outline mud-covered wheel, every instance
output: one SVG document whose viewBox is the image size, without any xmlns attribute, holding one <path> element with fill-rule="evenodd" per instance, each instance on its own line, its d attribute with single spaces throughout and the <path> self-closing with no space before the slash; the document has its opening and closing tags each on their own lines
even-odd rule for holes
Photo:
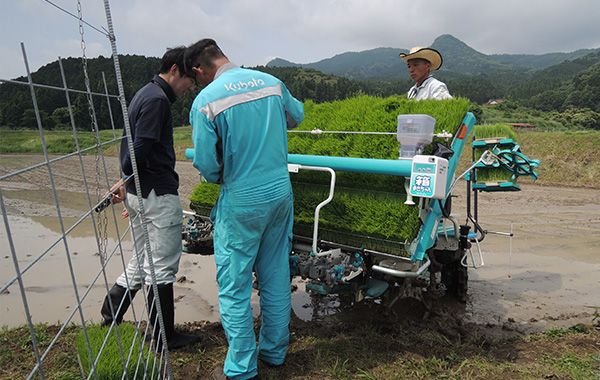
<svg viewBox="0 0 600 380">
<path fill-rule="evenodd" d="M 445 286 L 448 293 L 455 295 L 460 302 L 466 302 L 467 298 L 468 282 L 468 268 L 462 265 L 460 260 L 455 260 L 443 265 L 441 272 L 441 281 Z"/>
</svg>

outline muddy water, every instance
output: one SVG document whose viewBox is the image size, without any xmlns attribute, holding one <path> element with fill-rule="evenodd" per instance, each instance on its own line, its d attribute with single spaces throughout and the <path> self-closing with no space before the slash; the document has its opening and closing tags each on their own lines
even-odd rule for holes
<svg viewBox="0 0 600 380">
<path fill-rule="evenodd" d="M 86 220 L 68 234 L 65 243 L 62 238 L 60 225 L 55 217 L 29 217 L 10 215 L 9 222 L 13 244 L 19 258 L 20 271 L 26 270 L 23 279 L 27 301 L 34 322 L 49 322 L 64 321 L 74 308 L 76 296 L 72 285 L 76 282 L 80 300 L 88 290 L 83 306 L 85 319 L 99 322 L 101 302 L 106 292 L 104 273 L 100 273 L 100 277 L 92 289 L 88 289 L 102 266 L 98 250 L 98 245 L 91 220 Z M 175 286 L 176 312 L 176 322 L 181 323 L 200 320 L 219 321 L 216 275 L 213 257 L 183 253 Z M 119 249 L 113 234 L 106 244 L 109 248 L 105 255 L 111 256 L 105 269 L 106 278 L 110 287 L 122 270 L 124 261 L 129 260 L 131 249 L 131 239 L 126 231 L 127 223 L 119 219 L 120 231 L 124 238 Z M 23 302 L 17 281 L 1 297 L 0 325 L 16 326 L 25 323 Z M 16 273 L 10 248 L 4 227 L 0 232 L 0 263 L 0 277 L 2 283 L 13 278 Z M 295 314 L 305 320 L 311 318 L 312 311 L 303 306 L 311 300 L 303 290 L 303 282 L 295 281 L 300 289 L 294 296 Z M 258 298 L 255 293 L 252 299 L 254 314 L 259 314 Z M 78 219 L 66 217 L 62 223 L 69 229 Z M 143 306 L 143 298 L 138 297 L 134 300 L 138 314 Z M 42 258 L 28 270 L 26 266 L 42 254 Z M 133 318 L 132 310 L 124 318 Z M 67 259 L 66 251 L 70 253 L 70 265 Z M 80 317 L 77 313 L 75 321 L 79 323 Z M 69 268 L 71 264 L 73 268 L 73 277 Z M 14 195 L 7 192 L 5 197 Z"/>
<path fill-rule="evenodd" d="M 119 208 L 107 213 L 107 240 L 101 247 L 96 236 L 102 233 L 97 220 L 85 215 L 89 209 L 88 197 L 84 192 L 81 170 L 78 174 L 78 159 L 68 159 L 53 166 L 58 200 L 62 221 L 61 225 L 50 184 L 50 179 L 46 168 L 39 168 L 5 180 L 0 183 L 6 209 L 11 238 L 9 241 L 4 220 L 0 229 L 0 285 L 16 280 L 0 297 L 0 325 L 17 326 L 26 322 L 23 297 L 16 274 L 11 245 L 11 241 L 18 260 L 19 271 L 24 272 L 22 279 L 27 306 L 34 322 L 63 322 L 70 318 L 76 323 L 80 323 L 82 318 L 76 307 L 78 298 L 82 303 L 83 320 L 99 322 L 101 304 L 108 288 L 112 285 L 131 256 L 131 239 L 127 230 L 128 222 L 121 217 Z M 219 314 L 215 264 L 212 256 L 204 256 L 184 253 L 181 258 L 177 281 L 174 288 L 176 304 L 176 324 L 203 320 L 215 322 L 220 319 Z M 1 176 L 36 164 L 42 157 L 10 156 L 0 156 Z M 294 294 L 293 301 L 296 316 L 306 320 L 311 318 L 312 310 L 306 307 L 311 298 L 304 292 L 303 281 L 294 280 L 299 290 Z M 140 314 L 143 310 L 143 298 L 139 296 L 134 299 L 134 307 L 125 315 L 125 319 L 133 319 L 133 313 Z M 57 180 L 64 179 L 64 170 L 75 170 L 74 185 Z M 255 316 L 259 313 L 259 298 L 254 290 L 252 305 Z M 190 194 L 193 180 L 183 180 L 182 192 Z M 103 272 L 99 251 L 108 259 Z M 94 173 L 89 157 L 84 157 L 89 172 Z M 182 194 L 182 205 L 188 210 L 187 197 Z M 115 170 L 116 163 L 109 158 L 109 169 Z M 93 191 L 91 203 L 98 202 Z M 62 231 L 68 231 L 64 240 Z M 123 240 L 118 244 L 120 235 Z"/>
<path fill-rule="evenodd" d="M 473 322 L 489 325 L 500 325 L 510 320 L 524 332 L 539 331 L 544 329 L 569 327 L 577 323 L 590 323 L 594 317 L 595 311 L 594 306 L 600 306 L 600 190 L 539 186 L 523 181 L 521 192 L 509 193 L 481 193 L 479 220 L 485 230 L 515 233 L 512 239 L 503 236 L 488 234 L 482 243 L 483 256 L 486 264 L 483 268 L 469 271 L 469 299 L 466 310 L 467 317 Z"/>
<path fill-rule="evenodd" d="M 456 315 L 487 330 L 505 331 L 507 321 L 520 332 L 532 332 L 550 328 L 567 327 L 577 323 L 590 323 L 594 316 L 593 306 L 600 305 L 600 189 L 580 189 L 538 186 L 523 181 L 521 193 L 481 193 L 479 200 L 479 220 L 485 230 L 514 233 L 514 238 L 488 234 L 481 245 L 485 266 L 469 270 L 469 295 L 466 305 L 445 300 Z M 88 291 L 82 307 L 85 320 L 100 321 L 99 311 L 106 289 L 122 271 L 122 263 L 130 258 L 130 242 L 127 236 L 119 249 L 116 243 L 117 231 L 110 230 L 108 246 L 116 250 L 104 273 L 100 271 L 100 259 L 91 221 L 87 220 L 69 234 L 67 241 L 76 279 L 71 277 L 54 205 L 44 170 L 37 170 L 0 182 L 2 192 L 21 269 L 53 243 L 59 241 L 56 247 L 23 276 L 27 300 L 35 322 L 63 322 L 75 308 L 74 281 L 80 298 Z M 175 290 L 177 323 L 202 320 L 219 321 L 215 266 L 212 257 L 183 254 Z M 72 178 L 57 185 L 64 223 L 68 229 L 89 207 L 83 191 L 82 174 L 72 175 L 80 163 L 74 161 L 57 164 L 54 169 L 60 178 Z M 304 283 L 296 278 L 295 283 L 299 289 L 293 295 L 294 314 L 304 320 L 322 319 L 337 314 L 349 318 L 361 318 L 350 309 L 340 307 L 338 298 L 309 296 L 304 290 Z M 25 322 L 20 290 L 16 282 L 0 298 L 0 325 L 18 325 Z M 0 230 L 0 284 L 14 277 L 14 266 L 4 224 Z M 184 209 L 188 209 L 188 198 L 199 176 L 189 162 L 179 162 L 177 167 L 181 180 L 180 195 Z M 0 157 L 0 176 L 31 164 L 32 157 Z M 462 223 L 466 217 L 465 185 L 461 183 L 454 192 L 459 196 L 453 201 L 453 212 Z M 117 162 L 109 159 L 109 171 L 118 176 Z M 120 236 L 128 224 L 117 215 Z M 252 299 L 254 313 L 259 313 L 257 294 Z M 141 313 L 142 299 L 135 299 L 136 313 Z M 99 272 L 101 277 L 90 290 L 90 285 Z M 108 222 L 112 225 L 115 218 L 111 215 Z M 79 323 L 81 317 L 77 313 L 75 321 Z M 132 318 L 131 311 L 125 318 Z"/>
</svg>

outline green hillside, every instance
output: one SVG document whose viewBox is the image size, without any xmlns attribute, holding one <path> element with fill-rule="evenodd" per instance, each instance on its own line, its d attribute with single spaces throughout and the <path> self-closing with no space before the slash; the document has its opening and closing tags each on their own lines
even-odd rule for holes
<svg viewBox="0 0 600 380">
<path fill-rule="evenodd" d="M 600 187 L 600 138 L 600 132 L 585 132 L 581 133 L 567 132 L 541 133 L 522 132 L 517 134 L 517 138 L 522 150 L 528 157 L 540 159 L 542 163 L 538 170 L 539 178 L 535 183 L 542 184 L 579 187 L 591 187 L 596 188 Z M 532 183 L 532 179 L 524 178 L 519 182 Z"/>
<path fill-rule="evenodd" d="M 548 111 L 562 108 L 569 94 L 572 100 L 564 105 L 577 105 L 581 95 L 573 94 L 573 92 L 581 91 L 586 86 L 598 86 L 593 77 L 597 74 L 600 58 L 600 53 L 591 53 L 587 55 L 573 60 L 564 61 L 554 66 L 538 71 L 520 85 L 511 90 L 511 94 L 514 99 L 520 100 L 526 105 L 542 109 Z M 595 100 L 595 102 L 590 102 L 586 101 L 580 106 L 595 109 L 600 103 L 592 95 L 589 100 Z"/>
<path fill-rule="evenodd" d="M 435 39 L 431 47 L 441 52 L 444 60 L 442 68 L 434 73 L 435 77 L 447 83 L 451 93 L 467 98 L 481 105 L 490 99 L 507 98 L 519 101 L 528 106 L 546 111 L 564 111 L 566 106 L 585 107 L 593 110 L 600 106 L 598 102 L 585 101 L 586 105 L 581 105 L 581 97 L 573 96 L 574 101 L 565 103 L 568 88 L 561 89 L 577 75 L 599 61 L 600 49 L 583 49 L 568 53 L 551 53 L 539 55 L 528 54 L 510 55 L 487 55 L 477 51 L 451 35 L 442 35 Z M 400 48 L 378 48 L 365 51 L 344 53 L 314 63 L 298 64 L 279 58 L 268 63 L 266 67 L 274 67 L 278 65 L 313 68 L 334 75 L 360 81 L 367 94 L 389 95 L 405 93 L 411 84 L 405 63 L 398 57 L 399 53 L 408 51 Z"/>
<path fill-rule="evenodd" d="M 29 88 L 21 84 L 7 83 L 0 83 L 0 126 L 9 129 L 38 129 Z M 159 69 L 159 58 L 134 55 L 121 55 L 119 59 L 123 81 L 125 100 L 130 101 L 135 93 L 153 78 Z M 36 88 L 36 97 L 44 128 L 50 130 L 71 129 L 67 103 L 64 92 L 45 88 Z M 87 60 L 87 65 L 91 91 L 95 93 L 116 95 L 118 92 L 113 59 L 102 56 Z M 105 96 L 94 96 L 94 107 L 99 129 L 111 128 L 110 114 L 111 110 L 117 126 L 122 126 L 122 114 L 120 110 L 120 104 L 116 98 L 111 99 L 110 108 Z M 62 60 L 66 83 L 69 88 L 82 91 L 86 90 L 82 59 L 78 58 L 67 58 Z M 70 99 L 76 124 L 80 130 L 91 130 L 90 108 L 85 93 L 70 92 Z M 63 85 L 59 62 L 55 61 L 42 67 L 31 75 L 33 83 L 61 88 Z M 189 108 L 195 94 L 189 94 L 173 105 L 174 125 L 184 125 L 188 123 Z M 15 78 L 16 82 L 25 83 L 26 77 Z M 106 90 L 104 83 L 106 79 Z"/>
<path fill-rule="evenodd" d="M 582 49 L 568 53 L 550 53 L 538 55 L 518 54 L 513 55 L 509 54 L 486 55 L 470 47 L 460 40 L 449 34 L 438 36 L 430 46 L 441 52 L 444 59 L 444 64 L 441 72 L 446 71 L 444 77 L 454 77 L 458 74 L 467 75 L 475 75 L 479 74 L 496 75 L 500 72 L 519 74 L 529 73 L 555 65 L 567 60 L 574 60 L 592 53 L 599 53 L 600 49 Z M 358 52 L 351 52 L 339 54 L 333 57 L 310 63 L 296 63 L 287 61 L 282 57 L 274 59 L 267 64 L 268 67 L 279 66 L 286 66 L 309 67 L 328 73 L 353 79 L 383 78 L 392 79 L 398 79 L 409 78 L 403 61 L 397 56 L 402 52 L 406 53 L 410 47 L 398 48 L 384 47 Z"/>
<path fill-rule="evenodd" d="M 442 35 L 435 40 L 431 46 L 442 54 L 444 61 L 442 68 L 447 71 L 465 75 L 492 74 L 497 74 L 505 71 L 513 73 L 522 73 L 530 69 L 526 66 L 502 63 L 493 59 L 486 55 L 475 50 L 464 43 L 450 35 Z"/>
<path fill-rule="evenodd" d="M 442 52 L 444 59 L 443 67 L 434 73 L 435 77 L 446 82 L 452 96 L 467 98 L 473 103 L 471 109 L 481 121 L 492 123 L 531 123 L 545 130 L 600 130 L 599 72 L 600 50 L 586 49 L 570 53 L 554 53 L 543 55 L 500 56 L 486 55 L 477 51 L 451 35 L 441 35 L 431 46 Z M 388 47 L 359 52 L 349 52 L 311 64 L 300 65 L 280 59 L 254 69 L 268 72 L 282 80 L 294 96 L 304 102 L 309 101 L 320 103 L 346 99 L 362 94 L 380 97 L 404 96 L 414 82 L 408 77 L 406 65 L 397 55 L 408 50 Z M 0 128 L 13 130 L 38 129 L 29 89 L 24 78 L 18 78 L 18 83 L 0 83 Z M 60 130 L 71 129 L 68 108 L 63 92 L 38 88 L 36 95 L 43 127 L 48 130 Z M 159 58 L 131 55 L 119 56 L 124 83 L 126 101 L 130 100 L 135 92 L 150 80 L 158 69 Z M 104 94 L 104 73 L 109 94 L 117 94 L 112 58 L 99 57 L 87 60 L 92 91 Z M 110 116 L 111 108 L 118 129 L 122 124 L 120 105 L 114 97 L 108 104 L 105 97 L 97 96 L 93 102 L 99 129 L 109 129 L 112 125 Z M 71 93 L 70 99 L 77 128 L 82 131 L 91 131 L 90 109 L 85 94 Z M 70 58 L 62 60 L 68 87 L 85 90 L 81 58 Z M 33 81 L 40 84 L 63 87 L 58 62 L 52 62 L 32 74 Z M 187 125 L 190 106 L 196 94 L 192 93 L 173 104 L 174 126 Z M 493 118 L 488 118 L 479 106 L 492 99 L 505 99 L 505 107 L 491 111 Z M 546 66 L 537 60 L 543 56 Z"/>
<path fill-rule="evenodd" d="M 489 57 L 502 63 L 522 65 L 539 69 L 543 69 L 560 63 L 564 61 L 568 61 L 577 59 L 592 53 L 598 53 L 600 49 L 582 49 L 569 53 L 550 53 L 537 55 L 529 54 L 497 54 L 489 55 Z"/>
<path fill-rule="evenodd" d="M 325 59 L 309 66 L 325 73 L 330 73 L 347 78 L 361 80 L 372 78 L 405 79 L 409 78 L 405 63 L 399 57 L 399 53 L 408 53 L 408 51 L 403 49 L 385 48 L 379 48 L 360 52 L 350 52 L 341 54 L 329 59 Z M 349 61 L 353 64 L 348 65 Z"/>
</svg>

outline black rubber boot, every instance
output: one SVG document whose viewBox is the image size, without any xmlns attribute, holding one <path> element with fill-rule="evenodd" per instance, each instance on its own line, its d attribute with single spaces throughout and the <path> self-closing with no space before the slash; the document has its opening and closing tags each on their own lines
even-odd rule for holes
<svg viewBox="0 0 600 380">
<path fill-rule="evenodd" d="M 102 327 L 109 326 L 113 320 L 113 316 L 114 314 L 117 325 L 121 323 L 124 315 L 128 309 L 132 300 L 137 292 L 137 290 L 133 290 L 128 293 L 127 289 L 115 283 L 114 285 L 106 296 L 101 310 L 101 314 L 103 318 L 101 325 Z M 111 311 L 111 302 L 114 309 L 114 312 Z"/>
<path fill-rule="evenodd" d="M 159 299 L 160 301 L 168 348 L 169 350 L 179 348 L 199 341 L 200 337 L 196 336 L 177 333 L 174 328 L 174 309 L 173 288 L 173 284 L 166 284 L 158 285 Z M 148 298 L 148 304 L 151 309 L 150 322 L 152 325 L 157 324 L 154 330 L 156 339 L 160 346 L 161 338 L 158 320 L 156 318 L 156 305 L 153 304 L 154 298 L 153 287 L 149 285 Z"/>
</svg>

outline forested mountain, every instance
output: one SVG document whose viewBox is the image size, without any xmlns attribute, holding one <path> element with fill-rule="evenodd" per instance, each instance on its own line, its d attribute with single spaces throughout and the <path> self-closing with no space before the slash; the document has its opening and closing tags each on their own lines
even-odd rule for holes
<svg viewBox="0 0 600 380">
<path fill-rule="evenodd" d="M 286 67 L 269 67 L 259 66 L 254 69 L 266 72 L 282 80 L 291 93 L 297 98 L 303 101 L 309 99 L 317 103 L 336 100 L 341 100 L 357 94 L 363 90 L 359 82 L 336 76 L 329 74 L 325 74 L 317 70 L 310 68 Z"/>
<path fill-rule="evenodd" d="M 595 81 L 599 70 L 600 49 L 583 49 L 568 53 L 551 53 L 539 55 L 515 54 L 487 55 L 477 51 L 451 35 L 443 35 L 435 39 L 431 47 L 441 52 L 444 60 L 442 68 L 434 73 L 435 77 L 446 82 L 453 95 L 466 97 L 476 103 L 482 104 L 491 99 L 507 98 L 525 106 L 544 111 L 556 111 L 561 112 L 586 109 L 600 113 L 600 101 L 596 95 L 600 93 Z M 386 96 L 393 93 L 405 93 L 411 84 L 405 63 L 399 58 L 399 54 L 409 50 L 390 48 L 379 48 L 355 53 L 345 53 L 313 63 L 299 64 L 278 58 L 268 63 L 267 67 L 283 66 L 300 68 L 308 67 L 346 78 L 360 80 L 361 88 L 365 93 Z"/>
<path fill-rule="evenodd" d="M 600 128 L 600 49 L 540 55 L 484 55 L 448 34 L 436 38 L 432 47 L 442 52 L 444 61 L 442 69 L 433 73 L 436 77 L 446 82 L 452 95 L 469 98 L 474 104 L 484 104 L 490 99 L 507 99 L 511 107 L 526 106 L 536 110 L 561 113 L 552 119 L 573 125 L 589 125 L 593 128 Z M 405 63 L 397 55 L 407 49 L 379 48 L 357 53 L 346 53 L 308 65 L 300 65 L 280 59 L 273 60 L 266 66 L 260 66 L 255 69 L 267 72 L 281 79 L 295 97 L 302 101 L 311 100 L 318 103 L 343 99 L 361 94 L 385 97 L 396 94 L 405 94 L 413 83 L 408 75 Z M 28 86 L 9 83 L 0 84 L 0 128 L 38 128 Z M 158 70 L 159 58 L 133 55 L 119 56 L 126 100 L 130 101 L 134 93 L 149 81 Z M 70 129 L 70 118 L 64 93 L 43 88 L 36 88 L 36 97 L 45 128 Z M 92 92 L 105 93 L 103 72 L 109 94 L 118 94 L 112 58 L 100 57 L 86 60 Z M 109 113 L 113 114 L 117 129 L 122 128 L 122 117 L 119 102 L 114 98 L 110 101 L 110 110 L 105 96 L 95 96 L 94 109 L 100 129 L 111 128 Z M 85 93 L 71 92 L 70 98 L 77 127 L 88 131 L 91 127 L 90 109 Z M 68 87 L 85 91 L 82 60 L 78 58 L 62 59 Z M 32 74 L 34 83 L 63 88 L 59 64 L 56 60 Z M 173 114 L 175 126 L 188 124 L 189 108 L 198 90 L 173 104 Z M 20 82 L 26 82 L 26 78 L 16 78 Z"/>
<path fill-rule="evenodd" d="M 452 94 L 465 97 L 477 103 L 486 103 L 489 99 L 513 97 L 522 100 L 529 99 L 548 90 L 553 90 L 562 86 L 573 78 L 575 74 L 597 62 L 600 49 L 584 49 L 569 53 L 552 53 L 540 55 L 487 55 L 477 51 L 451 35 L 441 35 L 430 46 L 443 54 L 443 67 L 434 73 L 435 77 L 446 82 Z M 406 92 L 411 85 L 406 64 L 398 57 L 401 52 L 407 53 L 408 49 L 390 48 L 379 48 L 360 52 L 343 53 L 314 63 L 300 64 L 277 58 L 267 64 L 267 68 L 282 67 L 311 68 L 334 75 L 361 81 L 365 93 L 383 95 Z M 546 95 L 553 97 L 550 92 L 527 104 L 541 106 L 542 102 L 563 105 L 563 101 L 548 99 Z M 543 109 L 548 110 L 548 106 L 544 104 Z"/>
<path fill-rule="evenodd" d="M 0 87 L 0 126 L 13 129 L 20 128 L 37 128 L 37 123 L 32 105 L 30 90 L 27 86 L 4 82 Z M 85 93 L 71 92 L 70 97 L 75 123 L 80 129 L 91 130 L 91 120 L 90 115 L 93 110 L 100 129 L 111 128 L 109 113 L 113 114 L 117 129 L 122 128 L 122 115 L 119 101 L 112 96 L 110 103 L 110 108 L 105 96 L 94 96 L 93 108 L 91 108 Z M 126 101 L 130 101 L 136 91 L 149 82 L 158 71 L 160 59 L 155 57 L 149 57 L 134 55 L 119 56 Z M 35 92 L 40 113 L 45 128 L 70 128 L 70 118 L 64 93 L 53 89 L 37 88 Z M 100 57 L 86 60 L 91 89 L 92 93 L 118 95 L 118 90 L 112 58 Z M 67 86 L 73 90 L 86 91 L 82 58 L 68 58 L 62 60 Z M 42 67 L 31 75 L 34 83 L 54 87 L 63 88 L 62 79 L 59 62 L 55 61 Z M 187 124 L 192 95 L 188 95 L 187 101 L 176 102 L 173 107 L 174 125 Z M 14 81 L 26 82 L 26 78 L 20 77 Z M 103 74 L 106 81 L 106 91 L 104 83 Z"/>
<path fill-rule="evenodd" d="M 470 75 L 486 74 L 493 75 L 504 72 L 515 74 L 531 72 L 553 66 L 565 60 L 573 60 L 595 52 L 600 52 L 600 49 L 584 49 L 569 53 L 552 53 L 540 55 L 486 55 L 477 51 L 451 35 L 442 35 L 435 39 L 431 47 L 441 52 L 444 62 L 440 73 L 447 77 L 457 76 L 457 74 Z M 300 64 L 287 61 L 282 58 L 277 58 L 269 62 L 266 66 L 309 67 L 327 73 L 352 79 L 400 79 L 409 78 L 405 63 L 399 57 L 399 53 L 407 53 L 408 49 L 394 48 L 378 48 L 361 52 L 345 53 L 313 63 Z"/>
<path fill-rule="evenodd" d="M 600 70 L 600 53 L 592 53 L 572 61 L 568 60 L 535 73 L 521 84 L 510 91 L 511 98 L 519 101 L 524 105 L 545 111 L 560 110 L 570 107 L 578 107 L 589 108 L 597 112 L 600 112 L 599 91 L 598 74 Z"/>
<path fill-rule="evenodd" d="M 475 50 L 463 42 L 450 35 L 442 35 L 435 40 L 431 47 L 437 50 L 442 54 L 444 62 L 442 68 L 446 71 L 466 75 L 477 75 L 481 74 L 496 75 L 506 72 L 515 73 L 522 73 L 530 69 L 526 66 L 509 63 L 503 63 Z"/>
<path fill-rule="evenodd" d="M 489 57 L 502 63 L 522 65 L 539 69 L 543 69 L 560 63 L 566 60 L 573 60 L 582 57 L 591 53 L 597 53 L 600 49 L 582 49 L 569 53 L 551 53 L 538 55 L 524 54 L 509 54 L 489 55 Z"/>
</svg>

